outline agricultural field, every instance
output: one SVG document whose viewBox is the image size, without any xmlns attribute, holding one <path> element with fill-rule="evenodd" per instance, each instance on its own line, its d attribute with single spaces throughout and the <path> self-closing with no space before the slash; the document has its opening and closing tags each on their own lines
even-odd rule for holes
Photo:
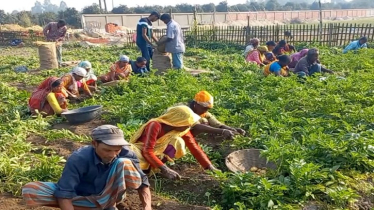
<svg viewBox="0 0 374 210">
<path fill-rule="evenodd" d="M 96 96 L 79 104 L 70 104 L 70 109 L 84 106 L 101 104 L 105 107 L 101 118 L 82 125 L 71 126 L 61 117 L 34 118 L 27 115 L 27 100 L 34 88 L 46 77 L 60 75 L 69 71 L 69 67 L 53 70 L 37 71 L 39 64 L 36 48 L 11 49 L 0 49 L 0 173 L 1 185 L 0 209 L 26 209 L 19 197 L 21 186 L 31 181 L 57 181 L 63 168 L 65 160 L 73 150 L 90 143 L 89 133 L 96 125 L 113 124 L 123 129 L 127 139 L 146 121 L 161 114 L 165 109 L 174 104 L 191 100 L 196 92 L 205 89 L 215 97 L 215 106 L 212 112 L 222 121 L 229 125 L 245 129 L 249 135 L 231 140 L 223 140 L 219 137 L 199 136 L 198 141 L 216 166 L 223 171 L 215 173 L 204 172 L 190 154 L 179 160 L 171 167 L 182 174 L 182 180 L 173 182 L 157 176 L 151 178 L 154 209 L 177 210 L 197 209 L 234 210 L 257 209 L 337 209 L 368 210 L 374 207 L 374 161 L 374 48 L 354 54 L 341 55 L 341 48 L 321 48 L 321 62 L 347 79 L 341 79 L 330 75 L 324 81 L 316 77 L 301 80 L 294 76 L 289 78 L 263 77 L 260 69 L 244 62 L 238 47 L 215 43 L 201 43 L 195 48 L 188 48 L 185 55 L 186 67 L 211 70 L 212 74 L 191 75 L 185 72 L 172 71 L 163 76 L 132 77 L 130 83 L 111 87 L 102 87 Z M 134 59 L 140 54 L 132 47 L 102 47 L 85 49 L 74 45 L 67 45 L 64 52 L 64 60 L 91 60 L 97 76 L 106 72 L 111 62 L 115 61 L 122 52 Z M 252 172 L 233 174 L 225 166 L 224 159 L 230 152 L 246 148 L 263 149 L 262 155 L 277 164 L 277 169 L 261 175 Z M 129 192 L 124 209 L 139 209 L 140 204 L 135 193 Z M 13 67 L 26 65 L 30 70 L 25 73 L 15 73 Z"/>
</svg>

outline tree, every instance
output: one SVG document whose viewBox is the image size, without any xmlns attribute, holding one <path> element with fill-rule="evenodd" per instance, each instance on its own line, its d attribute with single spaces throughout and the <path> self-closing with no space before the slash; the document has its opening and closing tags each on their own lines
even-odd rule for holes
<svg viewBox="0 0 374 210">
<path fill-rule="evenodd" d="M 18 24 L 24 27 L 29 27 L 33 25 L 31 19 L 30 14 L 31 16 L 31 13 L 26 11 L 22 11 L 17 14 L 18 20 Z"/>
<path fill-rule="evenodd" d="M 79 12 L 74 8 L 67 8 L 66 10 L 62 11 L 59 12 L 58 17 L 60 19 L 64 19 L 68 25 L 73 27 L 76 28 L 80 28 L 82 26 L 81 22 L 81 18 Z"/>
<path fill-rule="evenodd" d="M 200 6 L 200 7 L 202 10 L 202 12 L 214 12 L 215 8 L 215 5 L 212 3 L 208 4 L 205 4 Z"/>
<path fill-rule="evenodd" d="M 266 4 L 265 6 L 266 10 L 271 11 L 276 11 L 280 8 L 280 4 L 276 1 L 278 0 L 269 0 Z"/>
<path fill-rule="evenodd" d="M 56 13 L 52 12 L 44 12 L 46 13 L 39 14 L 38 17 L 38 24 L 43 26 L 49 23 L 50 22 L 54 22 L 58 19 Z"/>
<path fill-rule="evenodd" d="M 98 4 L 95 3 L 90 6 L 84 8 L 82 12 L 84 14 L 99 14 L 101 13 L 100 8 Z"/>
<path fill-rule="evenodd" d="M 31 9 L 31 13 L 34 14 L 39 14 L 44 12 L 44 8 L 42 4 L 38 1 L 37 0 L 34 4 L 34 5 Z"/>
<path fill-rule="evenodd" d="M 4 10 L 0 10 L 0 24 L 6 24 L 6 21 L 5 23 L 7 16 L 7 15 Z"/>
<path fill-rule="evenodd" d="M 119 5 L 119 6 L 112 9 L 112 13 L 115 14 L 127 14 L 131 13 L 130 9 L 125 5 Z"/>
<path fill-rule="evenodd" d="M 227 1 L 223 1 L 219 3 L 216 7 L 216 11 L 219 12 L 228 12 L 228 6 Z"/>
<path fill-rule="evenodd" d="M 65 11 L 68 7 L 65 1 L 62 1 L 60 2 L 59 11 Z"/>
<path fill-rule="evenodd" d="M 52 12 L 57 13 L 59 9 L 59 6 L 52 4 L 50 0 L 44 0 L 43 7 L 45 12 Z"/>
</svg>

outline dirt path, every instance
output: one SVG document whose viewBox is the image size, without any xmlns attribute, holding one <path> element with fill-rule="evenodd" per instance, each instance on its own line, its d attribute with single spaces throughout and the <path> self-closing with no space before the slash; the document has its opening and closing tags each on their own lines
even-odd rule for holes
<svg viewBox="0 0 374 210">
<path fill-rule="evenodd" d="M 153 194 L 152 197 L 152 208 L 156 210 L 207 210 L 210 208 L 205 207 L 181 204 L 176 201 L 172 200 L 168 200 Z M 31 209 L 26 207 L 22 198 L 15 197 L 4 195 L 0 195 L 0 210 L 22 210 Z M 117 207 L 121 210 L 138 210 L 141 208 L 141 204 L 139 201 L 139 197 L 133 192 L 130 194 L 128 194 L 127 198 L 123 205 Z M 33 210 L 56 210 L 60 208 L 42 207 L 38 207 Z"/>
</svg>

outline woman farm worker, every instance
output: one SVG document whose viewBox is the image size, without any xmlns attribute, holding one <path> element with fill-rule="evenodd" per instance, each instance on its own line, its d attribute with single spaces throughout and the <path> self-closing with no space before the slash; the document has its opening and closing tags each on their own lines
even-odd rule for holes
<svg viewBox="0 0 374 210">
<path fill-rule="evenodd" d="M 180 178 L 179 174 L 166 166 L 165 163 L 175 158 L 180 158 L 186 154 L 185 146 L 187 146 L 191 153 L 197 160 L 201 164 L 204 169 L 216 170 L 204 152 L 199 146 L 190 132 L 190 128 L 201 118 L 192 111 L 188 106 L 176 106 L 170 108 L 161 116 L 150 120 L 140 128 L 130 140 L 131 147 L 139 159 L 140 163 L 140 168 L 147 173 L 160 170 L 162 174 L 168 178 L 173 179 Z"/>
<path fill-rule="evenodd" d="M 264 55 L 268 50 L 266 46 L 260 46 L 248 53 L 246 60 L 247 62 L 251 62 L 256 64 L 260 66 L 264 66 L 263 60 L 264 62 L 265 58 L 265 55 Z"/>
<path fill-rule="evenodd" d="M 103 83 L 110 82 L 116 80 L 120 80 L 124 79 L 125 80 L 129 80 L 130 75 L 132 71 L 131 65 L 129 63 L 129 57 L 124 55 L 122 55 L 118 58 L 120 59 L 110 67 L 110 72 L 109 72 L 105 75 L 101 76 L 100 78 Z"/>
<path fill-rule="evenodd" d="M 367 41 L 368 41 L 367 37 L 361 37 L 359 40 L 353 41 L 348 45 L 346 47 L 343 51 L 344 54 L 351 50 L 356 51 L 363 48 L 367 48 Z"/>
<path fill-rule="evenodd" d="M 278 44 L 273 50 L 274 55 L 277 56 L 282 55 L 286 53 L 289 53 L 295 51 L 295 47 L 291 45 L 288 44 L 285 40 L 281 40 Z"/>
<path fill-rule="evenodd" d="M 87 73 L 84 79 L 86 83 L 90 89 L 92 91 L 96 91 L 97 86 L 96 81 L 97 81 L 97 77 L 94 73 L 91 63 L 88 61 L 81 61 L 78 65 L 78 67 L 84 68 L 87 72 Z"/>
<path fill-rule="evenodd" d="M 243 56 L 246 58 L 249 52 L 257 48 L 259 45 L 260 40 L 256 38 L 253 39 L 252 38 L 246 47 L 244 51 Z"/>
<path fill-rule="evenodd" d="M 273 53 L 271 52 L 269 52 L 265 54 L 265 59 L 263 63 L 266 65 L 267 65 L 275 61 L 276 59 Z"/>
<path fill-rule="evenodd" d="M 300 59 L 307 55 L 307 54 L 309 50 L 310 49 L 303 49 L 299 52 L 295 53 L 290 56 L 291 60 L 290 64 L 287 66 L 290 68 L 295 68 L 296 65 Z"/>
<path fill-rule="evenodd" d="M 92 94 L 89 88 L 86 83 L 83 79 L 86 76 L 87 72 L 86 70 L 80 67 L 74 67 L 71 72 L 70 72 L 61 77 L 63 89 L 62 90 L 66 97 L 77 98 L 79 95 L 79 91 L 82 90 L 89 96 L 92 97 Z"/>
<path fill-rule="evenodd" d="M 56 77 L 49 77 L 40 84 L 36 90 L 32 94 L 28 102 L 28 106 L 32 114 L 36 114 L 36 110 L 45 116 L 56 114 L 58 115 L 63 112 L 67 111 L 67 104 L 66 99 L 64 95 L 61 91 L 62 87 L 62 83 L 60 79 Z"/>
<path fill-rule="evenodd" d="M 225 125 L 218 121 L 209 111 L 209 109 L 213 108 L 213 96 L 206 91 L 199 91 L 195 96 L 193 101 L 189 105 L 190 109 L 195 113 L 201 117 L 199 123 L 194 126 L 191 131 L 195 135 L 199 135 L 197 134 L 202 133 L 221 134 L 226 137 L 233 138 L 235 134 L 245 135 L 245 130 L 238 128 L 233 128 Z M 204 124 L 206 126 L 200 126 Z"/>
<path fill-rule="evenodd" d="M 269 64 L 264 67 L 264 75 L 267 76 L 273 73 L 274 75 L 279 76 L 285 77 L 289 75 L 289 72 L 288 65 L 290 62 L 290 57 L 286 55 L 282 55 L 277 57 L 278 61 L 274 61 L 273 63 Z"/>
<path fill-rule="evenodd" d="M 273 41 L 270 41 L 266 42 L 266 45 L 268 49 L 268 51 L 272 52 L 275 47 L 276 47 L 276 43 Z"/>
</svg>

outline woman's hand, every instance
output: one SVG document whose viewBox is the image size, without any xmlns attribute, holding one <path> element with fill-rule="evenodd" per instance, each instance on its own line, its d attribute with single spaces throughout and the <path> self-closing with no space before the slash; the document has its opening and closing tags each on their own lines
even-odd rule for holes
<svg viewBox="0 0 374 210">
<path fill-rule="evenodd" d="M 179 179 L 177 180 L 181 179 L 181 176 L 175 171 L 169 168 L 165 165 L 161 166 L 160 168 L 162 175 L 169 179 L 176 180 L 174 179 Z"/>
<path fill-rule="evenodd" d="M 233 140 L 232 139 L 234 138 L 235 134 L 233 131 L 227 129 L 223 129 L 222 134 L 225 138 Z"/>
</svg>

